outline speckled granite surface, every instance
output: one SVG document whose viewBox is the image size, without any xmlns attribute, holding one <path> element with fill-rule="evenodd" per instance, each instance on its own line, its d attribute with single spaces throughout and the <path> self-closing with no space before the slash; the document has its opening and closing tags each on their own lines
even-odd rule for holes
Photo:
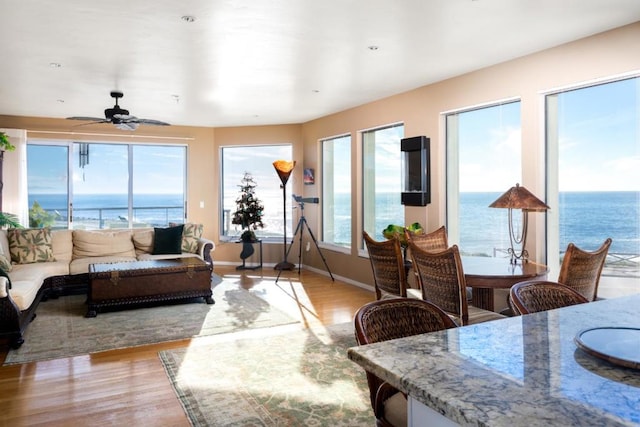
<svg viewBox="0 0 640 427">
<path fill-rule="evenodd" d="M 575 343 L 574 338 L 580 331 L 588 328 L 608 326 L 640 327 L 640 295 L 601 301 L 540 313 L 504 319 L 455 329 L 348 349 L 349 358 L 431 408 L 462 425 L 501 426 L 640 426 L 640 371 L 617 366 L 583 352 Z"/>
</svg>

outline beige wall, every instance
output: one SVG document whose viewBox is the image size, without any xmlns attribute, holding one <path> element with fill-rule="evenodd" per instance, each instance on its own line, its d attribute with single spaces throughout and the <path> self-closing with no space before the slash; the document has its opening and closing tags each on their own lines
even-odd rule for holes
<svg viewBox="0 0 640 427">
<path fill-rule="evenodd" d="M 320 185 L 302 186 L 302 168 L 315 168 L 317 184 L 320 180 L 319 139 L 349 133 L 357 142 L 361 130 L 401 122 L 405 124 L 405 136 L 425 135 L 431 138 L 432 203 L 424 208 L 412 207 L 405 210 L 406 223 L 420 221 L 430 230 L 445 223 L 444 145 L 441 113 L 452 110 L 513 98 L 521 98 L 523 149 L 523 184 L 536 194 L 544 194 L 544 154 L 542 93 L 557 88 L 640 71 L 640 56 L 637 51 L 640 40 L 640 22 L 625 27 L 417 89 L 299 125 L 286 125 L 227 128 L 205 128 L 174 126 L 166 128 L 142 127 L 134 134 L 178 138 L 189 146 L 189 216 L 192 221 L 203 222 L 206 236 L 218 244 L 214 257 L 217 261 L 238 263 L 239 245 L 219 243 L 218 218 L 219 148 L 223 146 L 268 143 L 293 143 L 294 158 L 298 163 L 291 178 L 295 193 L 307 197 L 320 195 Z M 363 283 L 372 283 L 368 259 L 357 256 L 361 213 L 355 198 L 351 204 L 354 216 L 351 254 L 322 249 L 323 253 L 334 275 Z M 0 128 L 28 129 L 30 138 L 44 136 L 68 140 L 69 134 L 42 134 L 33 131 L 79 132 L 75 124 L 66 120 L 0 116 Z M 540 215 L 533 222 L 529 244 L 531 253 L 542 252 L 541 219 Z M 282 257 L 282 245 L 265 245 L 265 263 L 278 263 Z M 307 205 L 306 217 L 314 233 L 318 236 L 319 206 Z M 83 132 L 102 132 L 120 140 L 126 134 L 109 126 L 99 127 L 81 127 Z M 325 269 L 314 247 L 304 255 L 304 263 L 320 270 Z M 352 170 L 354 178 L 361 175 L 358 167 L 359 144 L 354 144 L 352 152 Z M 355 178 L 351 184 L 354 197 L 360 193 L 360 182 Z M 289 261 L 297 261 L 297 247 L 291 252 L 296 255 Z M 205 209 L 198 208 L 200 201 L 204 201 Z M 89 138 L 77 134 L 75 140 Z M 97 140 L 107 140 L 111 137 L 96 137 Z"/>
</svg>

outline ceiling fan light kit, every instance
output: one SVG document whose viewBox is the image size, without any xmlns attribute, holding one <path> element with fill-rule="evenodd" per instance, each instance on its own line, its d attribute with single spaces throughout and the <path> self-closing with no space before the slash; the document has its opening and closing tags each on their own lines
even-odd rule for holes
<svg viewBox="0 0 640 427">
<path fill-rule="evenodd" d="M 119 106 L 118 100 L 124 96 L 122 91 L 111 91 L 110 93 L 111 97 L 115 99 L 115 104 L 113 108 L 108 108 L 104 110 L 104 114 L 105 118 L 88 117 L 80 116 L 68 117 L 68 119 L 73 120 L 89 121 L 89 124 L 112 123 L 117 129 L 124 130 L 133 131 L 137 129 L 139 125 L 168 126 L 171 124 L 159 120 L 143 119 L 130 115 L 129 110 L 124 109 Z"/>
</svg>

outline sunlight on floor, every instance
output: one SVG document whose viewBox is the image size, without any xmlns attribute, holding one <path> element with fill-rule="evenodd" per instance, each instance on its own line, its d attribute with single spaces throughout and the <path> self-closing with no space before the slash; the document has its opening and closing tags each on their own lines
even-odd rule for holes
<svg viewBox="0 0 640 427">
<path fill-rule="evenodd" d="M 277 411 L 312 411 L 329 407 L 338 412 L 369 411 L 368 395 L 356 382 L 362 373 L 348 360 L 343 349 L 337 350 L 328 343 L 332 342 L 330 330 L 324 329 L 325 335 L 319 344 L 312 330 L 303 330 L 299 324 L 243 332 L 199 339 L 184 354 L 175 361 L 179 363 L 176 381 L 180 388 L 198 396 L 199 405 L 204 400 L 211 404 L 210 411 L 220 406 L 221 399 L 232 400 L 235 413 L 242 407 L 245 414 L 265 408 Z"/>
</svg>

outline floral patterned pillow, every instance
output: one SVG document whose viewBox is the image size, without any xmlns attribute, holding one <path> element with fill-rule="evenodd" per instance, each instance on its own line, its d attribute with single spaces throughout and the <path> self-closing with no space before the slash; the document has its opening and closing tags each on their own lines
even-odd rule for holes
<svg viewBox="0 0 640 427">
<path fill-rule="evenodd" d="M 4 270 L 3 271 L 8 273 L 12 270 L 12 266 L 11 262 L 5 255 L 1 254 L 0 255 L 0 270 Z"/>
<path fill-rule="evenodd" d="M 13 262 L 20 264 L 25 264 L 39 262 L 45 262 L 54 261 L 51 239 L 51 232 L 49 228 L 39 228 L 37 229 L 11 229 L 7 230 L 7 235 L 9 242 L 10 255 Z"/>
<path fill-rule="evenodd" d="M 188 223 L 184 225 L 182 241 L 182 251 L 190 253 L 198 253 L 198 239 L 202 237 L 203 231 L 203 225 L 201 224 Z"/>
</svg>

